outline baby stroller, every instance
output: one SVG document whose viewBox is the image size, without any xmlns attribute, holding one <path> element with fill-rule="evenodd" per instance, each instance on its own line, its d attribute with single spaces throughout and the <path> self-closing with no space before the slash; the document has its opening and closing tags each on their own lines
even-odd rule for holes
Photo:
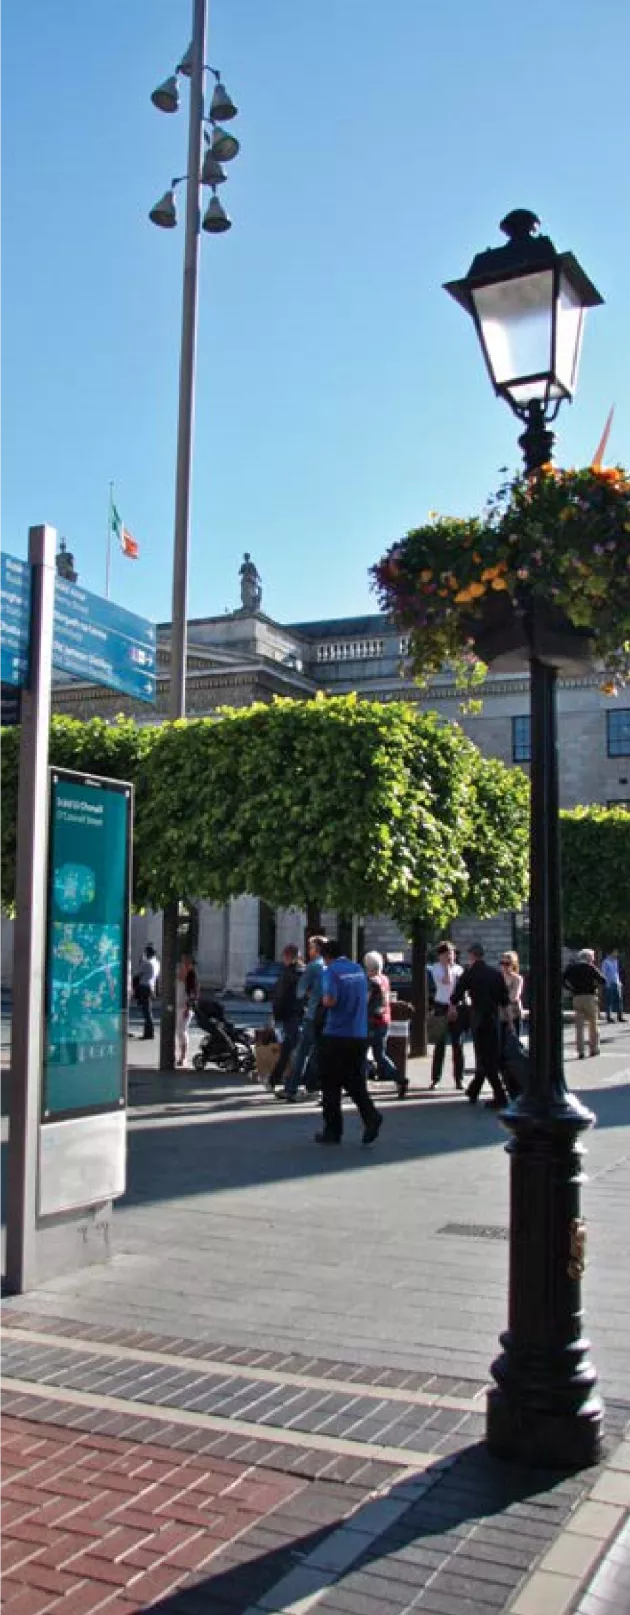
<svg viewBox="0 0 630 1615">
<path fill-rule="evenodd" d="M 253 1075 L 256 1065 L 252 1036 L 245 1030 L 237 1027 L 227 1019 L 221 1004 L 217 999 L 200 999 L 195 1006 L 196 1021 L 205 1034 L 199 1049 L 192 1061 L 193 1069 L 202 1071 L 207 1064 L 211 1064 L 226 1072 Z"/>
</svg>

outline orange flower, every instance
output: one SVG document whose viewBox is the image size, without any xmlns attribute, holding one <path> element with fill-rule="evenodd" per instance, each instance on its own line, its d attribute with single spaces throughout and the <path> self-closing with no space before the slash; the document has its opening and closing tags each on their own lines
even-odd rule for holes
<svg viewBox="0 0 630 1615">
<path fill-rule="evenodd" d="M 493 580 L 491 585 L 492 589 L 496 591 L 507 590 L 508 586 L 504 578 L 498 577 Z"/>
<path fill-rule="evenodd" d="M 420 581 L 423 583 L 427 583 L 432 580 L 433 574 L 431 569 L 425 569 L 420 572 Z"/>
<path fill-rule="evenodd" d="M 499 570 L 499 566 L 485 568 L 481 574 L 481 578 L 484 582 L 493 580 L 498 576 Z"/>
<path fill-rule="evenodd" d="M 473 599 L 480 597 L 486 592 L 482 584 L 473 582 L 469 586 L 469 597 Z"/>
</svg>

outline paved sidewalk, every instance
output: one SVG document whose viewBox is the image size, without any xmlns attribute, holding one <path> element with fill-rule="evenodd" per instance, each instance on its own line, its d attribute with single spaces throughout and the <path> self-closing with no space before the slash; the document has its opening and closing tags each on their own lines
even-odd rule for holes
<svg viewBox="0 0 630 1615">
<path fill-rule="evenodd" d="M 525 1470 L 490 1459 L 483 1446 L 483 1386 L 381 1370 L 368 1377 L 362 1367 L 178 1339 L 41 1318 L 15 1306 L 6 1316 L 4 1348 L 3 1596 L 11 1615 L 43 1615 L 64 1600 L 65 1615 L 162 1609 L 173 1615 L 308 1615 L 407 1615 L 418 1609 L 440 1615 L 562 1615 L 578 1606 L 582 1615 L 622 1615 L 627 1558 L 619 1531 L 630 1516 L 630 1441 L 618 1441 L 628 1423 L 630 1406 L 609 1408 L 608 1459 L 596 1468 L 571 1477 Z M 615 1593 L 603 1607 L 585 1602 L 583 1595 L 596 1569 Z"/>
<path fill-rule="evenodd" d="M 597 1468 L 570 1476 L 527 1471 L 490 1459 L 483 1446 L 485 1385 L 506 1311 L 508 1176 L 504 1133 L 493 1114 L 448 1090 L 429 1095 L 427 1062 L 413 1062 L 410 1099 L 378 1090 L 386 1124 L 374 1150 L 361 1149 L 358 1121 L 350 1112 L 343 1149 L 318 1152 L 311 1140 L 319 1119 L 313 1103 L 284 1108 L 258 1087 L 190 1074 L 133 1073 L 128 1194 L 115 1211 L 115 1259 L 3 1303 L 5 1600 L 9 1615 L 46 1615 L 66 1599 L 65 1615 L 157 1609 L 175 1615 L 412 1615 L 628 1615 L 630 1480 L 630 1299 L 626 1248 L 630 1193 L 630 1033 L 603 1028 L 601 1058 L 567 1065 L 569 1078 L 598 1113 L 598 1127 L 589 1135 L 584 1210 L 588 1222 L 587 1321 L 607 1406 L 606 1457 Z"/>
</svg>

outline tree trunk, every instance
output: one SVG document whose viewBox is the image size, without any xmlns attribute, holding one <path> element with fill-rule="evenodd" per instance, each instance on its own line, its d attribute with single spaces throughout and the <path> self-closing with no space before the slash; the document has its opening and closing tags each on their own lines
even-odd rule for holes
<svg viewBox="0 0 630 1615">
<path fill-rule="evenodd" d="M 413 1013 L 411 1025 L 411 1056 L 425 1056 L 427 1052 L 427 934 L 421 922 L 415 921 L 412 926 L 412 991 Z"/>
<path fill-rule="evenodd" d="M 307 905 L 305 934 L 304 937 L 304 958 L 308 958 L 308 938 L 313 935 L 321 934 L 321 910 L 318 905 L 313 903 Z"/>
</svg>

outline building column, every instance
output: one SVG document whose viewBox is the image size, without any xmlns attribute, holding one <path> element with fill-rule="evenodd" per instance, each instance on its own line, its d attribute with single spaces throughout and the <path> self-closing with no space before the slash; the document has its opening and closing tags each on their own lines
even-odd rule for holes
<svg viewBox="0 0 630 1615">
<path fill-rule="evenodd" d="M 243 896 L 231 901 L 229 908 L 228 967 L 226 987 L 233 991 L 242 991 L 245 976 L 258 962 L 258 899 L 250 896 Z"/>
<path fill-rule="evenodd" d="M 305 911 L 296 908 L 276 909 L 276 958 L 281 959 L 284 947 L 290 944 L 296 944 L 301 954 L 303 948 L 306 919 Z"/>
</svg>

